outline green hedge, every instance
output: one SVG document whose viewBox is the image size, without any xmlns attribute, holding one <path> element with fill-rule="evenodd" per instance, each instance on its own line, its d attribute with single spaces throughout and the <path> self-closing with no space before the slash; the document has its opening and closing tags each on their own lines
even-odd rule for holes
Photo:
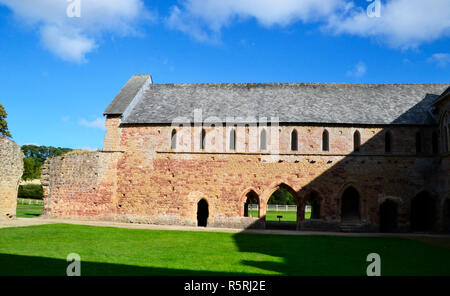
<svg viewBox="0 0 450 296">
<path fill-rule="evenodd" d="M 18 196 L 20 198 L 39 199 L 43 199 L 43 189 L 41 185 L 35 184 L 29 184 L 25 185 L 19 185 Z"/>
</svg>

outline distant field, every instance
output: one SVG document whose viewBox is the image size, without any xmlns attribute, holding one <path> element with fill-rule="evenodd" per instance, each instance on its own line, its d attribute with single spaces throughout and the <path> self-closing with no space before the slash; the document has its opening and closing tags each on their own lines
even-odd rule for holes
<svg viewBox="0 0 450 296">
<path fill-rule="evenodd" d="M 42 214 L 43 206 L 44 205 L 32 205 L 18 204 L 17 206 L 16 215 L 17 217 L 22 218 L 33 218 L 38 216 Z"/>
<path fill-rule="evenodd" d="M 283 222 L 296 222 L 297 220 L 297 212 L 275 211 L 267 211 L 266 214 L 266 221 L 269 222 L 279 221 L 277 217 L 278 216 L 282 216 L 281 220 L 280 221 Z M 252 217 L 258 217 L 258 211 L 252 211 Z M 312 213 L 308 212 L 305 215 L 305 219 L 309 219 Z"/>
<path fill-rule="evenodd" d="M 43 205 L 35 205 L 17 204 L 17 217 L 22 218 L 33 218 L 41 215 L 43 209 Z M 297 213 L 295 212 L 271 211 L 266 212 L 266 221 L 271 222 L 279 221 L 278 216 L 282 216 L 281 222 L 296 222 L 296 218 Z M 258 211 L 251 211 L 250 214 L 253 217 L 258 217 Z M 309 219 L 311 214 L 310 212 L 307 212 L 305 216 L 306 219 Z"/>
<path fill-rule="evenodd" d="M 368 264 L 366 260 L 368 253 L 378 253 L 381 257 L 381 275 L 450 275 L 450 249 L 407 239 L 392 238 L 276 235 L 258 234 L 144 230 L 59 224 L 37 226 L 0 229 L 0 275 L 65 275 L 68 264 L 66 260 L 68 254 L 77 253 L 81 258 L 81 275 L 183 275 L 187 276 L 214 275 L 365 275 Z"/>
</svg>

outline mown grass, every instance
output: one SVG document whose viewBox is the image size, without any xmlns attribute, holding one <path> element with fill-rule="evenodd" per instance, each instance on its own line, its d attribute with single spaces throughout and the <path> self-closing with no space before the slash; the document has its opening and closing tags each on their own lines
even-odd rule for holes
<svg viewBox="0 0 450 296">
<path fill-rule="evenodd" d="M 43 210 L 43 205 L 35 205 L 21 204 L 17 204 L 16 215 L 16 217 L 23 218 L 32 218 L 37 217 L 41 215 Z"/>
<path fill-rule="evenodd" d="M 68 254 L 77 252 L 81 257 L 81 275 L 365 275 L 367 266 L 366 258 L 369 253 L 378 253 L 381 257 L 381 275 L 450 275 L 450 249 L 440 247 L 406 239 L 392 238 L 269 235 L 171 231 L 162 231 L 127 229 L 59 224 L 0 229 L 0 275 L 65 275 L 67 264 L 66 259 Z"/>
</svg>

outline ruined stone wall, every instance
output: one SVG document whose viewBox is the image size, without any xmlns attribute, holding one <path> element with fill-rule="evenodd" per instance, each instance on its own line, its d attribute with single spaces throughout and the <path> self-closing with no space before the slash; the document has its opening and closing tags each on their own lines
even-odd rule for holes
<svg viewBox="0 0 450 296">
<path fill-rule="evenodd" d="M 114 153 L 83 151 L 75 151 L 59 157 L 48 159 L 42 169 L 42 182 L 44 193 L 44 208 L 43 215 L 50 217 L 63 217 L 84 218 L 89 219 L 93 217 L 97 219 L 114 220 L 117 211 L 116 194 L 116 166 L 120 153 Z"/>
<path fill-rule="evenodd" d="M 294 195 L 300 208 L 304 208 L 306 197 L 311 191 L 317 192 L 321 200 L 321 221 L 331 227 L 338 224 L 341 219 L 341 195 L 348 186 L 356 188 L 360 194 L 361 201 L 360 214 L 362 221 L 376 231 L 379 221 L 379 206 L 386 198 L 398 203 L 400 229 L 408 230 L 411 199 L 424 189 L 433 193 L 434 188 L 426 179 L 431 175 L 437 156 L 431 154 L 431 137 L 434 127 L 389 127 L 392 137 L 392 153 L 384 153 L 384 136 L 387 128 L 378 127 L 298 126 L 298 151 L 290 151 L 290 136 L 293 126 L 279 126 L 280 147 L 278 156 L 271 155 L 265 151 L 250 152 L 250 144 L 245 127 L 237 127 L 237 151 L 221 152 L 202 151 L 199 146 L 201 130 L 193 127 L 176 128 L 179 139 L 177 149 L 171 149 L 170 142 L 173 127 L 168 126 L 125 126 L 105 138 L 122 152 L 94 152 L 82 154 L 71 154 L 48 161 L 44 172 L 45 214 L 55 217 L 76 217 L 145 223 L 197 225 L 197 204 L 202 198 L 208 202 L 209 210 L 208 226 L 247 227 L 259 222 L 257 218 L 244 217 L 244 205 L 247 193 L 252 189 L 260 199 L 260 218 L 264 217 L 268 200 L 273 192 L 281 186 L 291 191 Z M 417 154 L 415 150 L 415 133 L 421 130 L 423 137 L 423 153 Z M 361 151 L 353 153 L 353 134 L 356 129 L 361 133 Z M 322 151 L 322 134 L 325 127 L 329 133 L 330 151 Z M 223 146 L 227 145 L 228 129 L 223 135 Z M 301 227 L 304 214 L 300 209 L 298 216 Z M 188 143 L 189 151 L 182 152 L 184 143 Z M 112 128 L 117 128 L 116 123 L 110 121 Z M 211 133 L 214 128 L 207 128 L 207 133 Z M 115 134 L 119 139 L 110 138 Z M 189 137 L 191 131 L 194 137 Z M 211 141 L 217 143 L 217 138 Z"/>
<path fill-rule="evenodd" d="M 19 183 L 23 174 L 23 154 L 19 145 L 3 136 L 0 135 L 0 219 L 10 219 L 16 217 L 17 194 Z"/>
</svg>

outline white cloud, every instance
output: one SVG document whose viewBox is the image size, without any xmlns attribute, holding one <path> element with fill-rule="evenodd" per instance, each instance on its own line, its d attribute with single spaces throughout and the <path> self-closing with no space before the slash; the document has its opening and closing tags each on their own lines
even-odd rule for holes
<svg viewBox="0 0 450 296">
<path fill-rule="evenodd" d="M 106 33 L 110 33 L 123 36 L 137 33 L 136 26 L 140 21 L 151 19 L 151 15 L 145 8 L 142 0 L 80 0 L 81 6 L 81 18 L 69 18 L 67 15 L 67 8 L 71 3 L 65 0 L 0 0 L 0 5 L 4 5 L 13 11 L 14 16 L 19 22 L 24 24 L 33 28 L 37 28 L 43 45 L 47 49 L 60 58 L 70 62 L 82 63 L 86 61 L 86 55 L 91 52 L 99 46 L 98 42 L 102 34 Z"/>
<path fill-rule="evenodd" d="M 90 128 L 94 128 L 104 130 L 106 130 L 105 123 L 105 119 L 101 117 L 97 118 L 95 120 L 89 121 L 85 119 L 84 118 L 80 119 L 79 124 L 82 126 Z"/>
<path fill-rule="evenodd" d="M 346 6 L 346 0 L 250 0 L 229 0 L 225 1 L 207 0 L 186 0 L 179 6 L 173 6 L 166 22 L 170 28 L 176 29 L 188 34 L 200 41 L 208 41 L 217 39 L 222 28 L 228 26 L 234 21 L 238 21 L 253 18 L 257 20 L 262 26 L 268 27 L 276 25 L 282 26 L 286 26 L 298 21 L 305 22 L 310 22 L 324 20 L 336 11 Z"/>
<path fill-rule="evenodd" d="M 433 62 L 437 64 L 438 66 L 443 68 L 450 64 L 450 54 L 448 53 L 438 53 L 434 54 L 429 58 L 428 59 L 429 62 Z"/>
<path fill-rule="evenodd" d="M 166 21 L 169 27 L 186 33 L 201 41 L 208 41 L 218 39 L 223 28 L 235 22 L 250 19 L 255 19 L 263 26 L 268 27 L 276 25 L 281 26 L 287 26 L 297 22 L 308 23 L 316 23 L 326 31 L 338 34 L 347 34 L 378 39 L 390 46 L 403 49 L 416 47 L 425 42 L 429 42 L 450 36 L 450 19 L 448 15 L 450 8 L 450 0 L 381 0 L 381 18 L 375 18 L 368 17 L 367 8 L 372 2 L 363 1 L 362 6 L 358 6 L 351 0 L 231 0 L 224 1 L 205 0 L 183 0 L 180 5 L 172 7 L 170 14 Z"/>
<path fill-rule="evenodd" d="M 367 68 L 364 62 L 358 62 L 351 70 L 347 72 L 347 76 L 356 77 L 361 77 L 366 73 L 367 69 Z"/>
<path fill-rule="evenodd" d="M 416 47 L 423 43 L 432 41 L 450 36 L 450 1 L 446 0 L 387 0 L 382 2 L 380 18 L 369 18 L 365 9 L 352 9 L 343 16 L 333 16 L 328 24 L 328 28 L 338 33 L 351 34 L 366 37 L 374 37 L 381 41 L 393 47 L 405 49 Z"/>
</svg>

